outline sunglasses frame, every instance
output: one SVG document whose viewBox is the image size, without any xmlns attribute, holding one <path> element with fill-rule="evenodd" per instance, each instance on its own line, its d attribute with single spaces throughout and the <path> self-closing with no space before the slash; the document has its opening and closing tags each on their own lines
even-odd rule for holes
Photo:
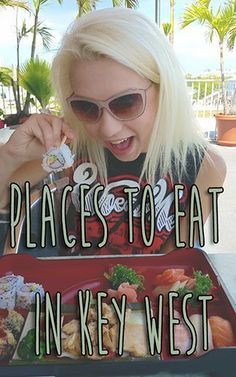
<svg viewBox="0 0 236 377">
<path fill-rule="evenodd" d="M 147 90 L 151 87 L 153 83 L 151 82 L 149 86 L 147 88 L 141 89 L 129 89 L 125 91 L 119 93 L 103 101 L 102 100 L 98 100 L 86 97 L 78 96 L 74 94 L 73 94 L 67 98 L 66 99 L 67 103 L 71 108 L 73 112 L 82 122 L 91 123 L 97 123 L 100 119 L 102 115 L 104 107 L 115 119 L 122 121 L 128 121 L 133 120 L 139 117 L 144 113 L 146 106 L 146 94 Z M 124 96 L 129 95 L 130 94 L 140 94 L 142 97 L 143 104 L 142 109 L 138 114 L 130 118 L 121 118 L 115 115 L 110 108 L 109 105 L 114 100 Z M 78 115 L 73 109 L 72 104 L 70 104 L 74 101 L 84 101 L 89 102 L 96 105 L 98 108 L 98 115 L 96 120 L 95 121 L 85 120 L 81 120 Z"/>
</svg>

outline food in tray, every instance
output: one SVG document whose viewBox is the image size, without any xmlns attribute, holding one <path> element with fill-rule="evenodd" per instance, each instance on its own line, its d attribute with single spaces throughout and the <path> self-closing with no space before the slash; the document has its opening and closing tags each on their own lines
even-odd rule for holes
<svg viewBox="0 0 236 377">
<path fill-rule="evenodd" d="M 181 298 L 187 293 L 191 293 L 194 295 L 190 301 L 193 305 L 198 303 L 198 296 L 203 295 L 208 295 L 212 293 L 213 285 L 212 281 L 208 274 L 203 274 L 202 271 L 193 271 L 193 277 L 187 276 L 184 269 L 165 269 L 162 273 L 157 275 L 155 279 L 156 287 L 152 292 L 157 296 L 161 294 L 167 296 L 169 292 L 178 292 Z"/>
<path fill-rule="evenodd" d="M 147 339 L 145 325 L 144 310 L 132 310 L 128 308 L 126 311 L 125 327 L 124 334 L 124 356 L 143 357 L 148 355 Z M 103 336 L 103 347 L 109 351 L 109 357 L 116 356 L 117 353 L 119 328 L 118 319 L 110 304 L 103 303 L 102 310 L 103 317 L 108 319 L 108 324 L 102 326 Z M 66 356 L 74 358 L 81 357 L 81 341 L 79 320 L 73 319 L 62 326 L 63 350 L 62 356 Z M 97 332 L 97 314 L 95 306 L 92 305 L 89 309 L 87 325 L 92 342 L 94 352 L 92 356 L 87 355 L 85 356 L 91 359 L 101 359 L 105 356 L 100 356 L 97 351 L 98 347 Z"/>
<path fill-rule="evenodd" d="M 44 316 L 40 325 L 40 353 L 38 357 L 34 353 L 34 340 L 35 332 L 34 313 L 29 311 L 27 319 L 31 316 L 31 324 L 24 327 L 19 342 L 18 337 L 22 327 L 22 321 L 13 310 L 7 310 L 7 320 L 4 319 L 3 338 L 0 344 L 0 351 L 2 355 L 11 352 L 15 349 L 13 360 L 31 361 L 35 363 L 39 359 L 43 358 L 46 363 L 48 359 L 56 363 L 62 358 L 99 360 L 99 359 L 127 357 L 133 358 L 154 356 L 163 360 L 170 359 L 178 353 L 172 353 L 173 348 L 180 351 L 180 357 L 197 357 L 212 349 L 219 347 L 231 347 L 236 345 L 233 321 L 226 312 L 224 318 L 220 317 L 222 313 L 218 299 L 222 296 L 216 292 L 220 288 L 214 278 L 214 283 L 208 274 L 200 270 L 189 273 L 189 268 L 164 268 L 158 265 L 158 275 L 153 265 L 149 270 L 145 267 L 131 268 L 122 264 L 116 264 L 100 270 L 100 278 L 83 281 L 73 285 L 71 290 L 66 289 L 65 294 L 70 293 L 69 305 L 77 294 L 77 306 L 67 307 L 68 301 L 63 302 L 62 316 L 61 333 L 62 354 L 53 346 L 51 356 L 45 355 L 45 329 Z M 15 305 L 28 309 L 37 291 L 44 295 L 43 287 L 36 283 L 25 283 L 22 276 L 9 275 L 0 278 L 0 292 L 15 292 Z M 87 343 L 85 341 L 85 355 L 82 349 L 82 336 L 86 332 L 80 328 L 88 328 L 93 354 L 89 355 Z M 119 355 L 120 328 L 125 312 L 123 355 Z M 102 333 L 102 349 L 108 350 L 108 355 L 99 355 L 98 332 L 99 328 Z M 203 323 L 207 325 L 207 350 L 202 349 L 206 339 L 203 335 Z M 208 296 L 204 302 L 208 309 L 203 313 L 203 303 L 198 300 L 199 295 Z M 89 296 L 88 305 L 84 295 L 89 289 L 93 289 Z M 81 324 L 82 318 L 77 310 L 84 310 L 83 314 L 86 324 Z M 116 317 L 119 313 L 118 309 L 123 307 L 124 301 L 124 309 L 120 318 Z M 176 294 L 171 296 L 170 292 L 179 292 L 179 299 Z M 164 294 L 163 303 L 158 297 Z M 183 299 L 188 293 L 192 293 L 187 299 Z M 99 325 L 101 318 L 107 321 Z M 196 347 L 194 347 L 194 334 L 195 332 Z M 98 297 L 103 298 L 99 305 Z M 147 299 L 151 305 L 148 310 Z M 180 319 L 178 325 L 174 319 Z M 213 290 L 216 295 L 212 300 Z M 153 321 L 150 328 L 149 319 Z M 155 344 L 153 352 L 151 344 Z M 81 296 L 82 307 L 80 303 L 80 292 Z M 103 274 L 107 280 L 102 279 Z M 105 298 L 104 291 L 108 294 Z M 211 317 L 206 317 L 209 312 Z M 163 344 L 160 349 L 158 344 Z"/>
<path fill-rule="evenodd" d="M 1 310 L 0 313 L 0 356 L 10 356 L 16 345 L 24 322 L 24 318 L 21 314 L 16 311 L 9 309 L 11 310 Z"/>
<path fill-rule="evenodd" d="M 217 347 L 228 347 L 235 346 L 236 344 L 236 340 L 234 334 L 233 329 L 229 321 L 219 316 L 210 316 L 209 321 L 211 328 L 214 346 Z"/>
<path fill-rule="evenodd" d="M 72 166 L 74 162 L 74 157 L 72 154 L 70 149 L 66 144 L 62 143 L 59 148 L 53 147 L 48 150 L 43 156 L 42 166 L 45 171 L 50 172 L 59 172 Z"/>
<path fill-rule="evenodd" d="M 137 294 L 138 296 L 137 290 L 144 290 L 144 276 L 140 275 L 133 269 L 121 264 L 117 264 L 110 269 L 109 273 L 104 272 L 104 276 L 111 282 L 112 289 L 108 289 L 108 293 L 109 297 L 114 297 L 119 300 L 121 299 L 122 295 L 126 295 L 127 299 L 127 303 L 137 302 Z"/>
<path fill-rule="evenodd" d="M 44 290 L 41 284 L 33 283 L 24 283 L 24 277 L 19 275 L 10 274 L 0 278 L 0 309 L 14 309 L 15 307 L 29 309 L 34 302 L 35 293 L 39 291 L 41 298 L 42 300 L 44 296 Z"/>
</svg>

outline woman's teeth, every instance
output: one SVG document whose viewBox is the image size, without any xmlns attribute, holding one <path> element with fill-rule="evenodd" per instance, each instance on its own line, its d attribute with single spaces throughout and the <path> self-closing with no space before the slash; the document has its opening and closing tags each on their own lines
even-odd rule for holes
<svg viewBox="0 0 236 377">
<path fill-rule="evenodd" d="M 128 138 L 125 139 L 124 139 L 117 141 L 112 142 L 110 143 L 116 145 L 124 142 L 128 140 Z"/>
</svg>

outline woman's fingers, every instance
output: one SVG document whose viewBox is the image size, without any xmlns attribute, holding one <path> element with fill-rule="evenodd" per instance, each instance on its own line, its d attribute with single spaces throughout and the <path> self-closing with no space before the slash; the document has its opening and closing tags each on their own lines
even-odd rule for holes
<svg viewBox="0 0 236 377">
<path fill-rule="evenodd" d="M 74 138 L 74 134 L 69 125 L 61 118 L 47 114 L 34 114 L 14 132 L 8 142 L 8 149 L 12 156 L 15 156 L 16 161 L 22 161 L 22 163 L 28 161 L 35 159 L 40 159 L 44 153 L 52 147 L 59 147 L 65 135 L 70 141 Z"/>
<path fill-rule="evenodd" d="M 53 137 L 53 145 L 50 146 L 52 146 L 59 147 L 65 135 L 70 141 L 74 139 L 75 137 L 75 133 L 65 121 L 63 118 L 60 118 L 52 115 L 46 114 L 45 113 L 45 118 L 51 126 L 52 127 Z"/>
<path fill-rule="evenodd" d="M 69 139 L 73 139 L 74 135 L 73 131 L 71 129 L 67 123 L 61 118 L 52 115 L 46 114 L 39 114 L 41 115 L 35 114 L 26 122 L 30 122 L 26 126 L 25 132 L 29 135 L 33 136 L 39 139 L 41 143 L 45 146 L 46 150 L 54 146 L 58 147 L 61 143 L 64 135 L 68 137 Z"/>
</svg>

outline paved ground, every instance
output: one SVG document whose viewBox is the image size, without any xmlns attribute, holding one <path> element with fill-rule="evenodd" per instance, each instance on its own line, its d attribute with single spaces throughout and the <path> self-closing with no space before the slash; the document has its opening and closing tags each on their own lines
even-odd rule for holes
<svg viewBox="0 0 236 377">
<path fill-rule="evenodd" d="M 227 170 L 226 179 L 224 185 L 224 193 L 220 194 L 219 199 L 219 243 L 215 245 L 212 241 L 211 218 L 208 219 L 205 227 L 206 243 L 203 249 L 208 252 L 236 252 L 236 147 L 228 147 L 216 146 L 217 149 L 221 154 L 225 160 L 227 166 Z"/>
</svg>

